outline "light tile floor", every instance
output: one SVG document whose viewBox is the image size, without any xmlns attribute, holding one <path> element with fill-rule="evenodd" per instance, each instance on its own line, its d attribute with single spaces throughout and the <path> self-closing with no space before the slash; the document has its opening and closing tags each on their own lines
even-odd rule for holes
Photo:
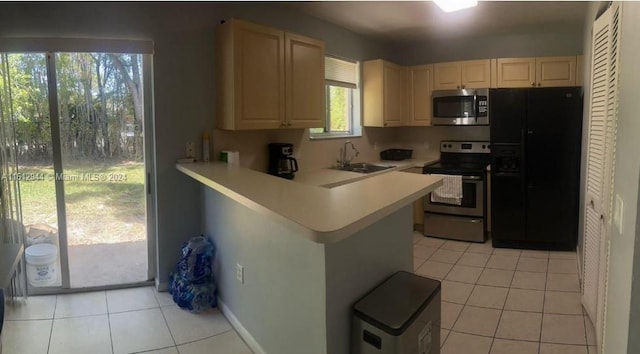
<svg viewBox="0 0 640 354">
<path fill-rule="evenodd" d="M 417 232 L 414 236 L 414 268 L 416 273 L 442 281 L 442 325 L 441 336 L 442 354 L 474 353 L 595 354 L 595 338 L 592 325 L 581 308 L 576 253 L 499 249 L 493 249 L 490 242 L 483 244 L 450 241 L 425 237 Z M 192 314 L 178 308 L 167 293 L 157 293 L 153 287 L 140 288 L 51 296 L 30 297 L 27 304 L 7 305 L 3 338 L 3 352 L 24 354 L 89 353 L 119 354 L 124 353 L 252 353 L 220 312 L 214 309 L 203 314 Z"/>
<path fill-rule="evenodd" d="M 425 237 L 419 233 L 414 233 L 414 269 L 417 274 L 442 281 L 441 354 L 475 353 L 500 354 L 504 353 L 533 354 L 596 354 L 594 327 L 582 309 L 577 267 L 576 252 L 559 252 L 501 249 L 493 249 L 490 241 L 484 244 L 462 242 Z"/>
<path fill-rule="evenodd" d="M 27 303 L 7 304 L 2 339 L 3 353 L 35 354 L 82 353 L 102 354 L 139 353 L 179 353 L 184 354 L 213 353 L 252 353 L 219 310 L 213 309 L 201 314 L 192 314 L 176 306 L 168 293 L 157 293 L 152 286 L 128 289 L 52 296 L 34 296 L 29 298 Z"/>
</svg>

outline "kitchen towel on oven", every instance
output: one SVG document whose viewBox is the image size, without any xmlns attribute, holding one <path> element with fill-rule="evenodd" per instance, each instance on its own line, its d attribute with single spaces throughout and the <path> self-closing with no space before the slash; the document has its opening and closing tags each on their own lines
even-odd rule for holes
<svg viewBox="0 0 640 354">
<path fill-rule="evenodd" d="M 433 176 L 442 177 L 443 179 L 443 185 L 435 190 L 431 194 L 431 200 L 432 202 L 456 205 L 462 205 L 462 196 L 463 192 L 462 187 L 462 176 L 458 175 L 449 175 L 433 174 Z"/>
</svg>

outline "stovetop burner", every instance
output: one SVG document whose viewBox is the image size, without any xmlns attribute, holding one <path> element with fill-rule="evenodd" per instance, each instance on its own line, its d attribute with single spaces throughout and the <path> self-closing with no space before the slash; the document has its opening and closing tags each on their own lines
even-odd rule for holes
<svg viewBox="0 0 640 354">
<path fill-rule="evenodd" d="M 476 141 L 472 142 L 464 141 L 442 141 L 440 145 L 441 147 L 441 158 L 440 162 L 428 165 L 423 168 L 423 173 L 459 175 L 465 175 L 484 176 L 486 170 L 486 166 L 490 163 L 490 156 L 489 143 L 485 141 Z"/>
</svg>

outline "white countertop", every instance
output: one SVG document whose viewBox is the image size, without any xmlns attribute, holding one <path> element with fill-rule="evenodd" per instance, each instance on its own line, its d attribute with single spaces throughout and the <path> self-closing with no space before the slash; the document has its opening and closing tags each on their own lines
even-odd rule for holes
<svg viewBox="0 0 640 354">
<path fill-rule="evenodd" d="M 296 173 L 295 177 L 293 181 L 309 185 L 331 188 L 345 184 L 350 183 L 393 171 L 399 171 L 417 167 L 422 167 L 428 164 L 438 161 L 438 157 L 433 158 L 419 159 L 411 159 L 399 161 L 390 161 L 386 160 L 370 161 L 368 163 L 385 166 L 396 166 L 392 169 L 389 169 L 368 174 L 344 171 L 328 168 L 300 172 Z"/>
<path fill-rule="evenodd" d="M 319 243 L 328 243 L 337 242 L 376 222 L 434 190 L 442 184 L 441 178 L 434 176 L 393 171 L 378 174 L 330 189 L 302 183 L 295 182 L 256 171 L 219 162 L 176 164 L 178 170 L 247 207 L 281 222 L 290 224 L 295 227 L 302 227 L 301 235 Z M 333 171 L 358 175 L 362 174 L 340 171 Z"/>
</svg>

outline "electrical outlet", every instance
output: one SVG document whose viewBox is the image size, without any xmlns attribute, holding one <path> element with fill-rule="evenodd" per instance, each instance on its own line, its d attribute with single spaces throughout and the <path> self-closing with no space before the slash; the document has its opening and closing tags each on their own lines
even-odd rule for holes
<svg viewBox="0 0 640 354">
<path fill-rule="evenodd" d="M 623 211 L 624 205 L 622 197 L 616 193 L 615 198 L 614 213 L 613 217 L 613 221 L 621 235 L 623 232 L 623 228 L 622 224 L 623 218 Z"/>
<path fill-rule="evenodd" d="M 238 263 L 236 267 L 236 277 L 238 281 L 242 284 L 244 284 L 244 267 L 240 264 Z"/>
</svg>

